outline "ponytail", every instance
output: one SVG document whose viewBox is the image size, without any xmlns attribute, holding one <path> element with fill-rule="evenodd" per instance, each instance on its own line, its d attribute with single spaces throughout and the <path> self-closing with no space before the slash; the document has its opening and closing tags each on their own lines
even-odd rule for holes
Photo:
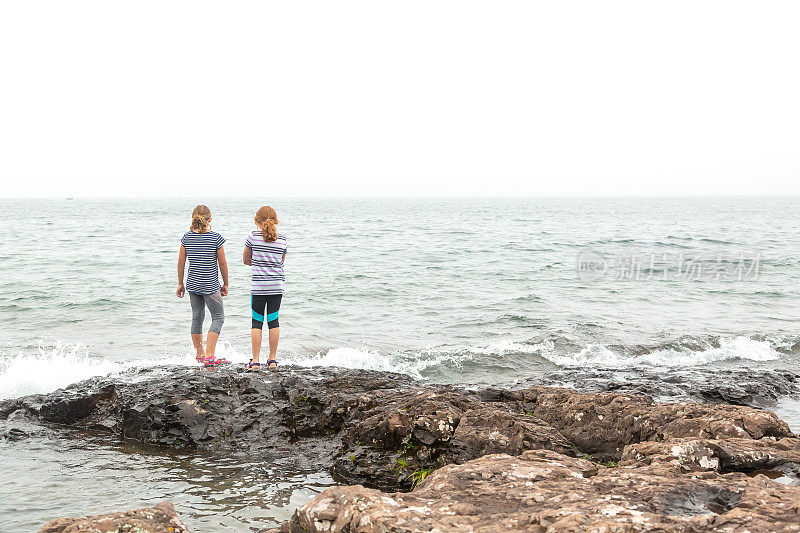
<svg viewBox="0 0 800 533">
<path fill-rule="evenodd" d="M 190 228 L 193 232 L 200 233 L 208 233 L 211 219 L 211 211 L 206 205 L 197 205 L 192 212 L 192 219 Z"/>
<path fill-rule="evenodd" d="M 272 220 L 267 220 L 262 229 L 262 236 L 266 242 L 273 242 L 277 240 L 277 230 L 275 222 Z"/>
<path fill-rule="evenodd" d="M 275 242 L 278 237 L 277 228 L 276 226 L 278 222 L 277 215 L 274 209 L 269 206 L 262 206 L 257 212 L 254 218 L 255 223 L 261 231 L 263 237 L 266 242 Z"/>
</svg>

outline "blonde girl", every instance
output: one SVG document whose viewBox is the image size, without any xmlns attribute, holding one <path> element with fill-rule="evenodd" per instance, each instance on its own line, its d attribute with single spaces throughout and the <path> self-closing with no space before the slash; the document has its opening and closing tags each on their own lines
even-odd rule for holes
<svg viewBox="0 0 800 533">
<path fill-rule="evenodd" d="M 256 228 L 247 238 L 243 254 L 243 263 L 251 266 L 251 299 L 252 321 L 251 334 L 252 358 L 248 364 L 248 370 L 257 370 L 262 365 L 259 361 L 262 338 L 262 331 L 265 321 L 268 327 L 269 357 L 266 363 L 268 367 L 276 367 L 278 362 L 276 356 L 279 337 L 279 326 L 278 315 L 285 284 L 284 264 L 287 247 L 286 236 L 277 232 L 278 217 L 274 209 L 269 206 L 263 206 L 256 213 L 254 220 Z"/>
<path fill-rule="evenodd" d="M 206 366 L 229 363 L 229 361 L 215 357 L 215 349 L 224 320 L 224 310 L 222 298 L 228 294 L 228 269 L 223 245 L 226 240 L 219 234 L 210 230 L 211 214 L 209 207 L 199 204 L 193 209 L 190 229 L 181 239 L 178 261 L 178 287 L 175 294 L 181 299 L 185 292 L 189 292 L 192 310 L 191 337 L 196 353 L 196 360 Z M 204 349 L 202 332 L 206 306 L 211 314 L 212 320 Z M 188 276 L 184 287 L 185 265 L 188 258 L 189 263 Z M 222 275 L 223 285 L 219 283 L 219 271 Z"/>
</svg>

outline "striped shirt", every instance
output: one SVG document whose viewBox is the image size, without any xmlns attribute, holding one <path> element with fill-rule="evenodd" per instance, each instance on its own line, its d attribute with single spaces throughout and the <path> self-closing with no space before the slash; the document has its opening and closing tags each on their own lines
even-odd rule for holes
<svg viewBox="0 0 800 533">
<path fill-rule="evenodd" d="M 287 250 L 287 240 L 283 234 L 279 234 L 276 242 L 265 242 L 261 231 L 254 231 L 247 237 L 246 246 L 252 250 L 252 271 L 251 294 L 258 295 L 283 294 L 285 282 L 283 256 Z"/>
<path fill-rule="evenodd" d="M 217 251 L 223 246 L 225 239 L 218 233 L 211 231 L 204 233 L 196 233 L 190 230 L 182 237 L 181 242 L 186 251 L 189 264 L 188 274 L 186 282 L 186 290 L 191 293 L 200 294 L 212 294 L 220 289 L 218 269 Z"/>
</svg>

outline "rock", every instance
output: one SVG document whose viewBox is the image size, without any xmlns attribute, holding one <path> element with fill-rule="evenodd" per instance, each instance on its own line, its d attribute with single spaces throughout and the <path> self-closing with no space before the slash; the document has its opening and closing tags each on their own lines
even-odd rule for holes
<svg viewBox="0 0 800 533">
<path fill-rule="evenodd" d="M 489 454 L 504 453 L 517 456 L 527 450 L 538 449 L 550 449 L 572 457 L 578 454 L 578 449 L 551 426 L 533 416 L 508 411 L 488 405 L 477 405 L 462 415 L 458 426 L 452 437 L 451 449 L 448 453 L 450 462 L 461 463 Z"/>
<path fill-rule="evenodd" d="M 585 392 L 616 392 L 647 396 L 663 401 L 693 401 L 705 403 L 723 403 L 759 407 L 770 407 L 775 405 L 779 397 L 800 392 L 800 374 L 786 370 L 683 368 L 649 370 L 645 368 L 626 369 L 570 368 L 544 373 L 539 377 L 527 381 L 525 385 L 561 386 Z"/>
<path fill-rule="evenodd" d="M 657 464 L 664 463 L 682 467 L 688 470 L 701 469 L 720 471 L 720 463 L 718 451 L 711 441 L 704 439 L 678 439 L 666 442 L 656 442 L 648 441 L 625 446 L 619 466 L 636 466 L 642 464 Z"/>
<path fill-rule="evenodd" d="M 295 369 L 282 367 L 281 372 L 250 373 L 231 368 L 209 371 L 194 369 L 156 369 L 139 375 L 116 378 L 96 378 L 53 393 L 0 404 L 0 414 L 17 412 L 39 422 L 91 429 L 114 440 L 122 438 L 169 448 L 199 448 L 222 452 L 243 454 L 256 450 L 266 461 L 287 458 L 303 469 L 323 464 L 338 482 L 357 483 L 388 490 L 409 490 L 428 472 L 452 462 L 462 462 L 492 452 L 518 454 L 528 449 L 548 448 L 573 456 L 579 451 L 553 427 L 526 414 L 511 411 L 505 404 L 481 402 L 474 394 L 449 387 L 421 387 L 408 377 L 376 372 L 333 369 Z"/>
<path fill-rule="evenodd" d="M 181 522 L 172 504 L 168 502 L 163 502 L 152 507 L 123 512 L 78 518 L 62 518 L 48 523 L 40 529 L 38 533 L 70 533 L 77 532 L 116 533 L 120 532 L 163 533 L 188 533 L 188 529 Z"/>
<path fill-rule="evenodd" d="M 552 449 L 574 456 L 578 450 L 554 428 L 528 415 L 510 412 L 502 405 L 483 404 L 472 399 L 463 393 L 449 389 L 430 390 L 418 389 L 383 395 L 364 404 L 366 408 L 359 412 L 353 411 L 342 437 L 342 447 L 334 459 L 332 474 L 338 482 L 362 484 L 388 490 L 397 489 L 410 490 L 422 474 L 453 462 L 461 462 L 490 453 L 502 451 L 516 456 L 527 449 L 542 448 Z"/>
<path fill-rule="evenodd" d="M 663 442 L 645 442 L 629 445 L 624 448 L 620 465 L 627 466 L 646 464 L 668 463 L 688 469 L 707 469 L 725 472 L 734 471 L 745 472 L 772 468 L 788 463 L 800 465 L 800 438 L 784 438 L 779 440 L 765 439 L 760 440 L 733 438 L 721 440 L 697 439 L 679 439 Z"/>
<path fill-rule="evenodd" d="M 376 372 L 362 372 L 351 377 L 347 372 L 315 371 L 296 372 L 286 369 L 280 373 L 248 373 L 230 369 L 211 371 L 182 368 L 161 368 L 115 378 L 95 378 L 52 393 L 0 403 L 0 420 L 8 418 L 12 412 L 23 410 L 40 422 L 92 429 L 109 435 L 170 448 L 203 448 L 217 450 L 262 448 L 266 445 L 290 448 L 293 441 L 306 437 L 329 436 L 340 432 L 348 411 L 356 405 L 357 396 L 384 387 L 397 391 L 413 382 L 401 376 L 389 376 Z"/>
<path fill-rule="evenodd" d="M 679 403 L 660 404 L 647 397 L 615 393 L 581 393 L 568 389 L 535 386 L 519 391 L 486 391 L 485 396 L 489 400 L 510 403 L 518 410 L 532 415 L 551 425 L 583 452 L 605 459 L 620 459 L 624 445 L 644 441 L 664 441 L 677 438 L 694 437 L 713 439 L 736 438 L 761 439 L 765 437 L 781 438 L 793 435 L 787 424 L 771 412 L 742 406 L 713 404 Z"/>
<path fill-rule="evenodd" d="M 89 429 L 112 440 L 126 438 L 170 448 L 200 448 L 229 453 L 247 453 L 256 449 L 265 461 L 288 457 L 302 466 L 322 465 L 339 481 L 357 486 L 329 488 L 295 514 L 283 531 L 523 531 L 642 530 L 691 531 L 788 530 L 799 526 L 800 488 L 738 473 L 770 470 L 776 477 L 799 464 L 800 446 L 784 422 L 770 412 L 736 405 L 655 402 L 649 397 L 618 393 L 583 393 L 568 389 L 535 386 L 513 391 L 487 389 L 476 393 L 444 386 L 423 386 L 405 377 L 377 372 L 282 368 L 280 372 L 245 373 L 235 369 L 156 369 L 117 378 L 97 378 L 50 394 L 0 402 L 0 435 L 7 439 L 25 438 L 41 427 L 71 426 Z M 156 520 L 155 509 L 95 517 L 113 529 L 121 518 Z M 580 456 L 622 460 L 622 466 L 608 468 Z M 68 531 L 80 521 L 50 523 L 44 531 Z M 374 488 L 412 491 L 386 494 Z"/>
<path fill-rule="evenodd" d="M 404 532 L 497 532 L 520 531 L 542 532 L 577 531 L 797 531 L 800 526 L 800 487 L 792 487 L 773 482 L 763 476 L 749 477 L 743 474 L 685 473 L 671 466 L 654 464 L 632 468 L 599 468 L 589 461 L 570 457 L 548 450 L 532 450 L 514 458 L 506 454 L 488 455 L 460 465 L 449 465 L 435 471 L 411 493 L 385 493 L 359 486 L 329 488 L 298 509 L 290 520 L 280 528 L 282 533 L 368 533 L 389 531 Z"/>
<path fill-rule="evenodd" d="M 459 463 L 490 453 L 504 452 L 514 456 L 530 449 L 549 449 L 568 455 L 588 454 L 606 459 L 620 459 L 624 446 L 644 441 L 662 441 L 690 437 L 705 439 L 783 437 L 791 435 L 786 425 L 770 412 L 729 405 L 659 404 L 646 397 L 612 393 L 581 393 L 568 389 L 533 387 L 517 391 L 486 391 L 479 395 L 448 387 L 421 387 L 410 378 L 377 372 L 282 368 L 281 372 L 247 373 L 228 368 L 210 372 L 194 369 L 155 369 L 143 375 L 94 379 L 54 393 L 0 403 L 0 418 L 5 414 L 6 422 L 21 415 L 43 422 L 89 428 L 109 435 L 172 448 L 192 447 L 243 453 L 257 448 L 268 460 L 287 456 L 305 465 L 328 464 L 335 480 L 391 490 L 410 490 L 423 474 L 450 463 Z M 23 438 L 22 429 L 5 431 L 6 438 Z"/>
<path fill-rule="evenodd" d="M 0 424 L 0 439 L 8 441 L 17 441 L 29 438 L 35 436 L 40 436 L 46 433 L 46 429 L 36 423 L 26 410 L 20 408 L 7 414 L 6 418 Z"/>
</svg>

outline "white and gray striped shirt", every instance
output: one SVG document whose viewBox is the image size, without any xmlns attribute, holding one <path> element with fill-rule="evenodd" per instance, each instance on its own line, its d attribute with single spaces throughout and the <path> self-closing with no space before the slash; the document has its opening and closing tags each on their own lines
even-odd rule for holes
<svg viewBox="0 0 800 533">
<path fill-rule="evenodd" d="M 252 250 L 251 287 L 251 295 L 261 295 L 284 294 L 285 279 L 283 257 L 287 250 L 287 241 L 285 235 L 279 233 L 276 242 L 266 242 L 260 231 L 254 231 L 247 237 L 245 245 Z"/>
</svg>

